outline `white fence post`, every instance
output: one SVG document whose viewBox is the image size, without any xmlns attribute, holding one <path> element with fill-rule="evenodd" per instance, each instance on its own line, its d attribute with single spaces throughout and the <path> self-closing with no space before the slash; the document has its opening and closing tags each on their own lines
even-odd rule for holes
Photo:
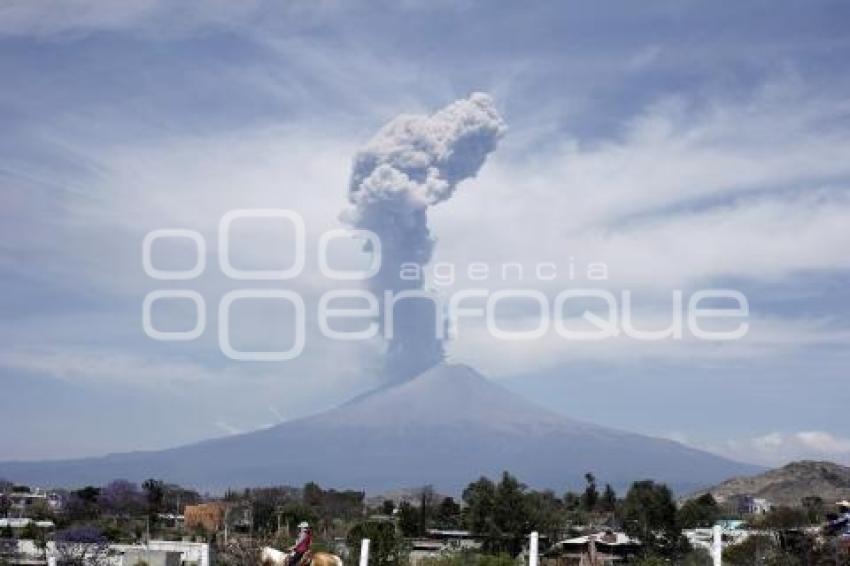
<svg viewBox="0 0 850 566">
<path fill-rule="evenodd" d="M 361 543 L 361 547 L 360 556 L 359 566 L 368 566 L 369 557 L 369 553 L 370 539 L 362 539 Z"/>
<path fill-rule="evenodd" d="M 712 552 L 713 566 L 722 566 L 722 529 L 720 525 L 715 525 L 713 529 Z"/>
<path fill-rule="evenodd" d="M 539 536 L 537 531 L 531 533 L 530 537 L 529 552 L 529 566 L 538 566 L 539 561 L 538 558 L 538 542 Z"/>
</svg>

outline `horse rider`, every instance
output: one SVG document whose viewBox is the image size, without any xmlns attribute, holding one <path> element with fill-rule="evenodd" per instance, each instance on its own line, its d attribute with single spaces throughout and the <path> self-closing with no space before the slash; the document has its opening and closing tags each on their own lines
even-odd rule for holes
<svg viewBox="0 0 850 566">
<path fill-rule="evenodd" d="M 295 543 L 289 550 L 292 554 L 289 562 L 289 566 L 297 566 L 305 555 L 309 552 L 312 542 L 312 531 L 309 525 L 305 520 L 298 524 L 299 533 Z"/>
</svg>

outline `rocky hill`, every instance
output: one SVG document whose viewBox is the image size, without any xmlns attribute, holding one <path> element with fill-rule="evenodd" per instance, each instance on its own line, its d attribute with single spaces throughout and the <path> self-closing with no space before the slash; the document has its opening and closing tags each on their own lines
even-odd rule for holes
<svg viewBox="0 0 850 566">
<path fill-rule="evenodd" d="M 850 499 L 850 467 L 822 461 L 797 461 L 777 469 L 771 470 L 757 475 L 732 478 L 714 487 L 694 493 L 691 497 L 710 492 L 719 502 L 731 497 L 747 495 L 766 499 L 774 505 L 783 505 L 796 506 L 801 504 L 802 498 L 809 496 L 820 496 L 827 504 L 843 499 Z"/>
</svg>

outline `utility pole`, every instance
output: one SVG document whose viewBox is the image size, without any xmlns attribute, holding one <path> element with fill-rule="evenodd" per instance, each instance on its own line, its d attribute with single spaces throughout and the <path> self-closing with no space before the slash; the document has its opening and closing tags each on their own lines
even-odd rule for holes
<svg viewBox="0 0 850 566">
<path fill-rule="evenodd" d="M 539 544 L 539 535 L 537 531 L 535 531 L 530 534 L 529 552 L 529 566 L 538 566 L 539 562 L 539 557 L 538 559 L 539 552 L 538 548 Z"/>
<path fill-rule="evenodd" d="M 722 566 L 722 527 L 719 525 L 714 525 L 713 530 L 712 552 L 713 566 Z"/>
<path fill-rule="evenodd" d="M 362 539 L 361 546 L 360 558 L 359 562 L 359 566 L 368 566 L 369 558 L 369 553 L 370 539 Z"/>
</svg>

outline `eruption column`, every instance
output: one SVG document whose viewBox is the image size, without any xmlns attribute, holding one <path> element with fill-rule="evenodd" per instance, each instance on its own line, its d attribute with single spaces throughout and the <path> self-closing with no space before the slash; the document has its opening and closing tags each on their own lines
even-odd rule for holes
<svg viewBox="0 0 850 566">
<path fill-rule="evenodd" d="M 483 93 L 473 93 L 469 98 L 456 101 L 430 116 L 400 115 L 384 126 L 370 142 L 355 155 L 349 188 L 348 204 L 341 218 L 354 227 L 370 230 L 380 236 L 382 248 L 382 269 L 369 283 L 370 289 L 381 301 L 385 291 L 395 292 L 420 289 L 424 282 L 400 278 L 403 264 L 426 265 L 430 260 L 435 246 L 427 222 L 427 208 L 451 198 L 460 182 L 476 175 L 506 128 L 490 97 Z M 444 354 L 443 344 L 435 331 L 434 307 L 427 300 L 401 300 L 394 310 L 393 337 L 388 344 L 386 374 L 393 381 L 408 379 L 443 360 Z"/>
</svg>

